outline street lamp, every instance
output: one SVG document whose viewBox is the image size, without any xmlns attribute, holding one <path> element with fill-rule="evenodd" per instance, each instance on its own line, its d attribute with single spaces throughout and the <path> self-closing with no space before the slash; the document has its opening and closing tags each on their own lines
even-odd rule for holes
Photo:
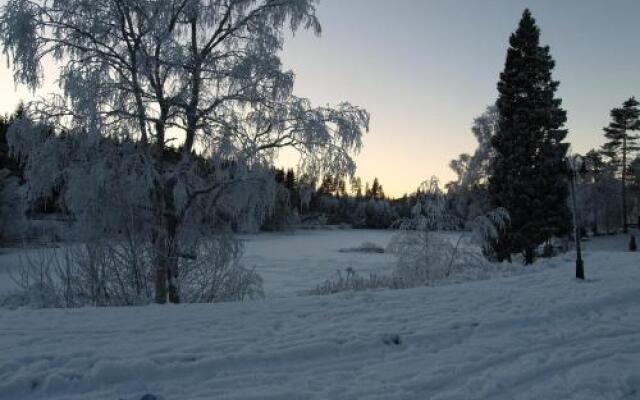
<svg viewBox="0 0 640 400">
<path fill-rule="evenodd" d="M 570 179 L 570 192 L 572 204 L 572 209 L 574 229 L 574 235 L 576 250 L 576 278 L 584 280 L 585 279 L 584 270 L 584 263 L 582 258 L 580 234 L 578 223 L 577 210 L 577 205 L 575 189 L 575 183 L 577 176 L 577 174 L 583 164 L 583 158 L 579 155 L 575 154 L 567 157 L 566 160 Z"/>
</svg>

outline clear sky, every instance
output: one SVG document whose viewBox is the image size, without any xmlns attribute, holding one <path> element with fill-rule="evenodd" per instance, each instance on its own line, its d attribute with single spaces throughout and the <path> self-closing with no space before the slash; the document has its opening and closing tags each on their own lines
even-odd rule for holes
<svg viewBox="0 0 640 400">
<path fill-rule="evenodd" d="M 364 139 L 364 148 L 358 158 L 358 174 L 369 181 L 378 176 L 387 193 L 397 195 L 414 190 L 420 182 L 435 174 L 445 182 L 454 177 L 447 164 L 460 153 L 473 151 L 476 143 L 470 130 L 472 120 L 494 101 L 497 95 L 496 84 L 505 59 L 509 35 L 516 27 L 522 12 L 527 7 L 531 9 L 542 31 L 542 42 L 549 45 L 556 62 L 555 78 L 561 81 L 559 93 L 568 112 L 569 140 L 576 151 L 583 152 L 602 143 L 602 127 L 608 123 L 608 111 L 629 97 L 640 94 L 639 0 L 339 0 L 321 0 L 317 11 L 324 29 L 320 38 L 303 31 L 288 40 L 283 55 L 285 66 L 297 72 L 296 93 L 319 104 L 334 103 L 345 100 L 365 107 L 372 115 L 371 129 Z M 16 92 L 5 63 L 0 63 L 0 112 L 11 112 L 20 97 L 26 98 L 25 91 Z"/>
</svg>

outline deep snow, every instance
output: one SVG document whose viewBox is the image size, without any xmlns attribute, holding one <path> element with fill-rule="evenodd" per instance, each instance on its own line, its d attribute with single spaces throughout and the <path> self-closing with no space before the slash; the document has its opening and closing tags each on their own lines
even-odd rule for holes
<svg viewBox="0 0 640 400">
<path fill-rule="evenodd" d="M 640 399 L 640 255 L 612 250 L 609 244 L 595 241 L 587 244 L 586 259 L 587 282 L 575 281 L 571 254 L 540 263 L 517 276 L 438 287 L 391 291 L 387 290 L 321 297 L 286 297 L 250 303 L 63 310 L 0 310 L 0 399 L 138 399 L 149 393 L 167 399 L 626 399 Z M 338 256 L 329 250 L 350 246 L 342 243 L 330 244 L 336 232 L 295 235 L 292 242 L 300 241 L 301 255 L 288 265 L 306 269 L 305 260 L 318 264 L 312 275 L 333 271 L 335 266 L 324 266 L 314 255 L 329 259 L 353 256 L 352 252 Z M 255 242 L 269 252 L 248 249 L 248 257 L 284 257 L 272 251 L 268 236 Z M 306 283 L 305 274 L 287 270 L 282 276 L 299 276 Z M 285 265 L 272 261 L 274 272 Z M 304 246 L 304 236 L 313 242 Z"/>
</svg>

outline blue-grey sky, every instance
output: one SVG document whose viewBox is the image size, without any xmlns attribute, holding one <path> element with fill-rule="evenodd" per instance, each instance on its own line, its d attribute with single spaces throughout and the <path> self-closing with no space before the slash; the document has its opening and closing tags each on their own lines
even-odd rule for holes
<svg viewBox="0 0 640 400">
<path fill-rule="evenodd" d="M 549 45 L 557 64 L 554 77 L 561 81 L 559 93 L 568 112 L 569 140 L 580 153 L 602 143 L 602 127 L 608 123 L 608 111 L 632 95 L 640 95 L 640 57 L 638 19 L 640 15 L 640 1 L 635 0 L 351 0 L 321 0 L 317 11 L 324 30 L 319 38 L 308 32 L 299 32 L 286 43 L 283 55 L 285 66 L 297 72 L 296 93 L 320 104 L 349 100 L 368 109 L 372 116 L 371 128 L 364 140 L 364 147 L 358 158 L 358 174 L 369 181 L 378 176 L 388 194 L 397 195 L 414 190 L 420 182 L 435 174 L 445 182 L 453 178 L 447 163 L 461 152 L 473 152 L 476 143 L 469 129 L 473 118 L 497 97 L 496 83 L 504 61 L 510 33 L 515 30 L 522 12 L 527 7 L 531 9 L 542 31 L 542 42 Z M 0 112 L 11 112 L 20 97 L 27 98 L 24 89 L 16 92 L 5 63 L 0 63 Z"/>
</svg>

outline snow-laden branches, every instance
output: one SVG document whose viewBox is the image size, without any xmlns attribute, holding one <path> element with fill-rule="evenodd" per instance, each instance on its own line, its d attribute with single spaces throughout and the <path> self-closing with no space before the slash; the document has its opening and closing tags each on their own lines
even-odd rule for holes
<svg viewBox="0 0 640 400">
<path fill-rule="evenodd" d="M 42 75 L 40 43 L 38 35 L 38 13 L 40 8 L 35 3 L 24 1 L 8 1 L 4 7 L 0 24 L 0 32 L 4 48 L 4 52 L 7 56 L 7 64 L 12 59 L 13 63 L 19 67 L 14 69 L 14 81 L 28 85 L 33 90 L 41 83 Z"/>
<path fill-rule="evenodd" d="M 466 232 L 454 232 L 460 223 L 448 208 L 445 194 L 440 190 L 438 180 L 434 178 L 422 185 L 421 194 L 417 200 L 410 217 L 400 221 L 399 226 L 400 232 L 394 237 L 389 245 L 389 250 L 397 255 L 397 267 L 395 273 L 396 278 L 406 283 L 407 286 L 433 283 L 447 278 L 454 274 L 486 265 L 485 255 L 492 241 L 497 239 L 499 234 L 506 229 L 509 219 L 508 213 L 502 209 L 493 210 L 476 218 L 466 226 Z"/>
<path fill-rule="evenodd" d="M 300 28 L 321 32 L 313 0 L 170 0 L 156 1 L 112 0 L 103 2 L 10 0 L 4 7 L 0 20 L 0 30 L 4 52 L 13 65 L 17 81 L 36 87 L 40 82 L 41 65 L 46 56 L 53 56 L 60 67 L 60 81 L 63 95 L 31 106 L 31 116 L 66 130 L 77 129 L 103 136 L 126 137 L 144 142 L 150 141 L 162 148 L 170 143 L 188 155 L 193 151 L 232 153 L 245 159 L 271 161 L 278 148 L 295 147 L 304 156 L 302 165 L 317 173 L 321 169 L 333 169 L 340 173 L 352 173 L 354 169 L 352 154 L 360 150 L 362 133 L 368 128 L 369 115 L 362 109 L 343 102 L 334 108 L 324 107 L 314 108 L 307 100 L 292 96 L 294 77 L 293 71 L 284 71 L 277 53 L 283 46 L 285 24 L 294 31 Z"/>
<path fill-rule="evenodd" d="M 311 175 L 319 176 L 321 172 L 328 171 L 338 175 L 353 174 L 355 170 L 355 163 L 350 155 L 360 150 L 363 131 L 369 125 L 369 115 L 365 110 L 347 103 L 340 104 L 337 108 L 323 107 L 314 108 L 307 99 L 292 97 L 290 102 L 279 104 L 271 104 L 248 110 L 240 119 L 237 112 L 231 119 L 217 122 L 224 125 L 226 132 L 222 137 L 211 135 L 203 138 L 202 145 L 212 154 L 240 155 L 244 158 L 253 162 L 261 162 L 272 163 L 279 150 L 285 148 L 293 148 L 302 155 L 302 168 Z"/>
<path fill-rule="evenodd" d="M 475 118 L 471 129 L 478 143 L 476 151 L 471 155 L 465 153 L 460 155 L 458 159 L 452 160 L 450 164 L 451 169 L 456 173 L 457 177 L 454 188 L 457 190 L 471 190 L 475 185 L 485 184 L 488 174 L 488 169 L 493 150 L 490 139 L 494 136 L 498 121 L 498 116 L 496 106 L 489 106 L 479 117 Z"/>
<path fill-rule="evenodd" d="M 494 152 L 491 140 L 495 134 L 499 117 L 495 106 L 489 106 L 479 117 L 475 118 L 471 129 L 478 143 L 475 152 L 471 154 L 464 153 L 450 162 L 449 166 L 457 174 L 457 179 L 447 185 L 449 198 L 458 216 L 465 221 L 469 221 L 489 210 L 490 202 L 486 188 L 489 175 L 489 167 Z"/>
<path fill-rule="evenodd" d="M 284 70 L 278 54 L 284 43 L 284 30 L 310 29 L 320 34 L 320 25 L 315 14 L 316 0 L 109 0 L 97 2 L 80 0 L 8 0 L 0 14 L 0 42 L 14 70 L 16 81 L 36 88 L 41 82 L 42 62 L 51 56 L 59 68 L 60 95 L 28 105 L 26 116 L 58 132 L 48 137 L 36 129 L 11 136 L 16 150 L 26 156 L 29 175 L 41 177 L 33 181 L 31 192 L 40 193 L 64 181 L 64 201 L 76 219 L 118 221 L 133 213 L 140 218 L 155 249 L 157 301 L 166 302 L 165 276 L 171 301 L 179 301 L 179 260 L 195 231 L 208 232 L 225 221 L 227 226 L 255 226 L 269 209 L 275 193 L 268 171 L 280 148 L 295 148 L 302 156 L 301 166 L 314 175 L 330 169 L 333 174 L 351 174 L 356 169 L 352 156 L 360 150 L 362 134 L 369 128 L 369 113 L 346 102 L 334 107 L 313 107 L 308 100 L 293 96 L 294 72 Z M 111 207 L 119 216 L 98 212 L 104 198 L 124 200 L 122 207 Z M 98 232 L 117 231 L 100 223 L 91 223 Z"/>
<path fill-rule="evenodd" d="M 200 141 L 223 141 L 226 136 L 244 136 L 243 126 L 256 124 L 256 111 L 264 123 L 266 112 L 271 114 L 269 134 L 272 140 L 255 149 L 265 149 L 303 142 L 307 147 L 329 144 L 357 152 L 361 130 L 368 128 L 368 115 L 360 109 L 358 119 L 351 118 L 354 108 L 346 103 L 334 108 L 312 108 L 307 101 L 292 96 L 294 76 L 291 71 L 284 71 L 277 53 L 283 45 L 285 25 L 294 31 L 301 28 L 320 33 L 320 25 L 315 15 L 315 0 L 170 0 L 156 1 L 112 0 L 103 2 L 10 0 L 3 9 L 0 28 L 4 52 L 13 65 L 17 81 L 36 87 L 41 81 L 41 66 L 45 57 L 52 55 L 60 66 L 60 76 L 65 102 L 48 103 L 45 114 L 58 116 L 64 114 L 72 125 L 102 133 L 127 131 L 136 137 L 164 145 L 169 129 L 182 138 L 182 144 L 173 143 L 189 154 Z M 317 140 L 334 128 L 337 135 L 330 140 Z M 282 137 L 296 130 L 294 142 L 285 142 Z"/>
</svg>

